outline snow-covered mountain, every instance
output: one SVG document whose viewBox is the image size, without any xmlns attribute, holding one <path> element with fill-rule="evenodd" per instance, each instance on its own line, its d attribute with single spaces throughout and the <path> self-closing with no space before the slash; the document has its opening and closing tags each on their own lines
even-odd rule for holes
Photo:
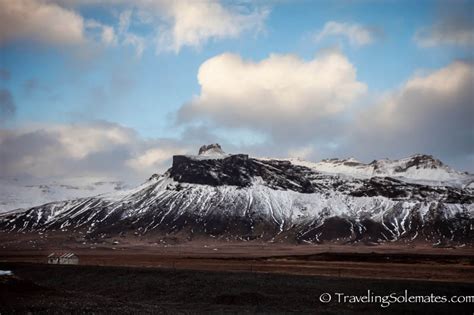
<svg viewBox="0 0 474 315">
<path fill-rule="evenodd" d="M 52 178 L 39 180 L 30 178 L 26 179 L 8 178 L 0 178 L 0 213 L 21 208 L 25 209 L 56 201 L 67 200 L 88 197 L 111 192 L 123 190 L 129 188 L 123 181 L 112 180 L 100 178 L 92 178 L 77 177 L 73 178 Z"/>
<path fill-rule="evenodd" d="M 309 162 L 298 159 L 288 159 L 294 164 L 308 167 L 316 171 L 331 174 L 337 174 L 350 176 L 358 178 L 385 177 L 391 177 L 406 181 L 422 183 L 426 183 L 432 185 L 452 185 L 462 187 L 473 183 L 474 179 L 473 175 L 463 172 L 459 172 L 444 164 L 439 160 L 429 155 L 417 154 L 406 158 L 395 160 L 383 159 L 379 160 L 375 160 L 368 164 L 360 162 L 353 158 L 345 159 L 326 159 L 316 163 Z"/>
<path fill-rule="evenodd" d="M 217 145 L 203 146 L 197 156 L 173 156 L 173 166 L 163 175 L 154 175 L 138 188 L 93 197 L 52 203 L 22 211 L 0 216 L 0 230 L 15 231 L 59 230 L 70 233 L 83 233 L 92 238 L 107 235 L 140 234 L 155 237 L 172 234 L 189 240 L 201 237 L 213 237 L 225 240 L 247 240 L 258 239 L 270 241 L 321 242 L 325 241 L 374 243 L 392 241 L 474 244 L 474 189 L 472 185 L 473 175 L 456 172 L 430 156 L 418 155 L 396 161 L 383 160 L 365 164 L 352 160 L 326 160 L 319 163 L 311 163 L 298 160 L 259 159 L 240 154 L 228 155 Z"/>
</svg>

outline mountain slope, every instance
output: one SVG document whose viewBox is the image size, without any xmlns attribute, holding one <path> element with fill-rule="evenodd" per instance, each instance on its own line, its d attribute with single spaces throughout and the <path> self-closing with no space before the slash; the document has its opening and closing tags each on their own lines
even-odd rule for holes
<svg viewBox="0 0 474 315">
<path fill-rule="evenodd" d="M 334 174 L 340 174 L 359 178 L 382 177 L 391 177 L 398 178 L 405 181 L 424 183 L 432 185 L 444 185 L 465 186 L 474 182 L 473 175 L 463 172 L 459 172 L 442 163 L 441 161 L 429 155 L 416 154 L 407 158 L 396 160 L 383 159 L 381 160 L 375 160 L 368 164 L 360 162 L 352 158 L 346 159 L 327 159 L 317 163 L 309 162 L 297 159 L 289 159 L 293 164 L 305 166 L 319 172 Z"/>
<path fill-rule="evenodd" d="M 320 172 L 310 167 L 288 161 L 250 158 L 246 155 L 228 155 L 218 154 L 191 156 L 174 156 L 172 166 L 164 175 L 155 175 L 142 185 L 132 190 L 88 198 L 52 203 L 0 217 L 0 228 L 4 231 L 48 231 L 59 230 L 70 233 L 85 233 L 90 239 L 106 235 L 143 234 L 152 237 L 171 234 L 190 240 L 199 237 L 215 237 L 226 240 L 243 240 L 260 239 L 269 241 L 320 242 L 326 241 L 375 243 L 389 241 L 472 244 L 474 240 L 472 226 L 474 222 L 474 191 L 471 187 L 451 185 L 430 185 L 413 183 L 396 178 L 378 176 L 368 177 L 340 175 Z"/>
<path fill-rule="evenodd" d="M 97 195 L 126 189 L 128 187 L 121 181 L 112 181 L 108 179 L 98 178 L 77 178 L 50 178 L 45 180 L 29 179 L 0 178 L 0 213 L 21 208 L 26 209 L 43 204 L 51 202 L 71 199 L 88 197 Z"/>
</svg>

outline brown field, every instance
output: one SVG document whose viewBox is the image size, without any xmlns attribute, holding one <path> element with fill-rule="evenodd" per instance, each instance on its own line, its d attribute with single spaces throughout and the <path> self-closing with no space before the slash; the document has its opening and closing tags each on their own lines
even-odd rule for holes
<svg viewBox="0 0 474 315">
<path fill-rule="evenodd" d="M 22 235 L 4 234 L 0 239 L 0 268 L 11 270 L 28 284 L 16 285 L 37 288 L 41 293 L 23 296 L 23 288 L 16 295 L 7 284 L 2 291 L 11 293 L 4 302 L 8 311 L 23 311 L 25 307 L 32 312 L 61 313 L 79 309 L 77 305 L 87 305 L 86 309 L 79 307 L 82 313 L 112 311 L 134 313 L 137 309 L 141 312 L 218 312 L 222 310 L 232 312 L 295 312 L 312 313 L 318 310 L 329 314 L 369 312 L 374 313 L 398 312 L 415 313 L 427 309 L 425 304 L 393 306 L 389 310 L 378 305 L 323 304 L 308 295 L 335 290 L 346 290 L 354 294 L 372 288 L 380 291 L 408 289 L 427 294 L 433 291 L 455 294 L 474 295 L 474 249 L 470 247 L 437 248 L 422 244 L 412 245 L 388 244 L 373 246 L 330 244 L 322 245 L 298 245 L 278 243 L 199 241 L 188 242 L 156 241 L 136 238 L 128 239 L 108 239 L 94 243 L 80 242 L 59 236 L 49 235 L 47 240 L 38 240 L 36 235 Z M 79 256 L 81 266 L 54 266 L 45 264 L 47 255 L 56 251 L 71 251 Z M 431 306 L 431 313 L 445 313 L 452 310 L 470 315 L 474 309 L 471 304 Z M 88 292 L 86 280 L 94 287 L 100 286 L 103 281 L 110 281 L 106 286 L 113 292 L 117 290 L 116 295 L 99 290 L 90 298 L 91 306 L 80 298 Z M 163 295 L 156 301 L 148 295 L 144 302 L 138 292 L 152 288 Z M 171 293 L 190 296 L 190 301 L 179 304 Z M 195 301 L 192 297 L 201 295 L 200 290 L 205 290 L 210 298 Z M 122 285 L 131 289 L 135 297 L 129 300 Z M 113 284 L 117 274 L 128 274 L 120 283 Z M 232 293 L 226 294 L 228 288 L 226 283 L 230 278 L 233 282 Z M 66 305 L 64 309 L 46 302 L 50 300 Z M 63 280 L 53 280 L 59 269 Z M 273 288 L 271 282 L 283 283 L 283 287 Z M 71 288 L 67 286 L 63 279 L 70 279 Z M 173 284 L 172 277 L 179 277 L 179 281 Z M 120 304 L 114 304 L 114 299 L 120 299 Z M 108 277 L 101 280 L 102 273 Z"/>
<path fill-rule="evenodd" d="M 125 239 L 121 238 L 104 240 L 100 243 L 86 244 L 66 239 L 61 235 L 50 235 L 48 239 L 38 239 L 38 235 L 27 235 L 4 234 L 0 240 L 0 261 L 9 262 L 22 262 L 45 263 L 47 255 L 56 251 L 72 251 L 79 256 L 81 265 L 142 267 L 201 270 L 274 273 L 339 277 L 391 279 L 412 279 L 461 282 L 474 282 L 474 249 L 470 247 L 448 248 L 437 248 L 423 244 L 414 245 L 386 244 L 375 246 L 353 245 L 298 245 L 278 243 L 201 241 L 185 242 L 158 242 L 137 238 Z"/>
</svg>

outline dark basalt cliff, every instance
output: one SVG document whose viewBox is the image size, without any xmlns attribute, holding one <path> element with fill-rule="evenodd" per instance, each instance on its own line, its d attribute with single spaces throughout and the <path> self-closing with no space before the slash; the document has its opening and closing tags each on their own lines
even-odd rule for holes
<svg viewBox="0 0 474 315">
<path fill-rule="evenodd" d="M 308 177 L 311 173 L 311 170 L 307 168 L 293 165 L 288 161 L 268 160 L 259 160 L 251 158 L 243 154 L 238 154 L 220 158 L 212 158 L 208 159 L 191 156 L 178 155 L 173 157 L 173 164 L 169 171 L 171 177 L 176 181 L 180 182 L 216 186 L 225 185 L 229 185 L 241 187 L 247 187 L 251 185 L 253 180 L 260 178 L 270 187 L 276 189 L 291 190 L 306 193 L 311 193 L 315 191 L 313 186 Z"/>
</svg>

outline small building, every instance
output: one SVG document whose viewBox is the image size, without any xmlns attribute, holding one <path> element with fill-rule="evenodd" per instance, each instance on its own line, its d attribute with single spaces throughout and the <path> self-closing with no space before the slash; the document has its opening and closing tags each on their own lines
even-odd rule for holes
<svg viewBox="0 0 474 315">
<path fill-rule="evenodd" d="M 70 253 L 51 253 L 48 257 L 48 264 L 64 264 L 75 265 L 79 264 L 79 257 L 73 253 L 69 252 Z"/>
</svg>

